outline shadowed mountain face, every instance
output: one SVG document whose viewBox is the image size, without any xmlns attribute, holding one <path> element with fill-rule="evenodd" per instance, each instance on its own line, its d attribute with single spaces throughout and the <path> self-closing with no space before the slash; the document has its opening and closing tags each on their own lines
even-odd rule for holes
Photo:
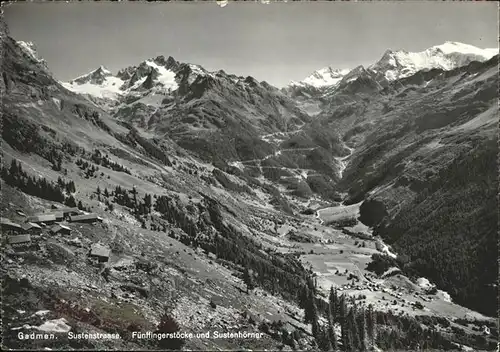
<svg viewBox="0 0 500 352">
<path fill-rule="evenodd" d="M 441 51 L 427 52 L 433 65 L 408 64 L 409 53 L 387 52 L 379 62 L 367 68 L 361 66 L 349 71 L 321 70 L 305 83 L 281 90 L 249 77 L 240 77 L 221 71 L 209 72 L 201 67 L 161 56 L 121 70 L 115 75 L 103 67 L 67 83 L 57 82 L 33 53 L 10 38 L 5 38 L 2 83 L 4 111 L 2 137 L 9 157 L 28 155 L 47 177 L 59 176 L 61 162 L 69 176 L 81 182 L 82 191 L 76 194 L 94 196 L 96 183 L 109 188 L 119 185 L 158 196 L 155 212 L 137 215 L 144 229 L 160 229 L 166 234 L 168 223 L 180 228 L 186 244 L 218 251 L 220 257 L 238 267 L 252 266 L 252 270 L 259 270 L 258 282 L 268 290 L 298 293 L 305 281 L 306 270 L 291 256 L 264 250 L 270 241 L 260 239 L 270 219 L 292 218 L 315 202 L 325 205 L 362 203 L 359 218 L 397 251 L 400 268 L 410 277 L 426 276 L 449 293 L 456 302 L 491 315 L 495 308 L 496 254 L 495 250 L 496 214 L 496 152 L 498 55 L 488 60 L 478 54 L 448 54 Z M 112 171 L 97 180 L 91 179 L 75 163 L 79 157 L 96 161 L 94 149 L 101 149 L 116 158 Z M 137 251 L 130 243 L 140 239 L 146 251 L 156 250 L 157 232 L 149 240 L 146 231 L 138 237 L 135 233 L 115 246 Z M 108 214 L 127 228 L 134 220 L 111 210 Z M 110 207 L 106 203 L 89 198 L 98 209 Z M 128 204 L 116 190 L 115 197 L 124 208 Z"/>
<path fill-rule="evenodd" d="M 179 325 L 193 329 L 213 328 L 215 320 L 224 327 L 237 326 L 241 329 L 262 312 L 276 312 L 278 319 L 285 319 L 285 306 L 276 309 L 276 302 L 243 292 L 236 276 L 243 268 L 250 268 L 256 284 L 283 297 L 306 288 L 306 271 L 296 258 L 269 250 L 264 241 L 254 235 L 276 219 L 288 216 L 280 207 L 293 211 L 274 186 L 249 178 L 232 176 L 194 157 L 167 136 L 152 137 L 153 132 L 131 127 L 133 120 L 125 124 L 122 118 L 112 117 L 107 100 L 101 109 L 102 97 L 90 100 L 65 88 L 44 69 L 43 65 L 12 39 L 2 35 L 2 77 L 0 85 L 2 96 L 2 215 L 21 223 L 20 208 L 29 215 L 64 205 L 78 207 L 103 216 L 104 222 L 69 224 L 72 234 L 65 237 L 43 230 L 46 237 L 35 239 L 41 248 L 29 248 L 30 259 L 22 263 L 24 252 L 6 251 L 9 261 L 2 269 L 4 296 L 4 321 L 7 326 L 37 326 L 57 318 L 60 326 L 76 331 L 120 332 L 124 336 L 132 330 L 154 331 L 162 320 L 177 330 Z M 61 340 L 46 342 L 43 347 L 104 350 L 111 348 L 138 349 L 172 349 L 174 344 L 125 340 L 117 342 L 96 340 L 79 342 Z M 88 256 L 94 242 L 107 247 L 114 255 L 105 274 Z M 257 341 L 224 342 L 225 348 L 278 349 L 280 342 L 270 337 Z M 103 85 L 109 77 L 104 69 L 81 80 L 82 84 Z M 223 348 L 220 342 L 178 341 L 187 344 L 190 350 Z M 219 79 L 199 80 L 180 84 L 194 85 L 203 92 L 218 84 Z M 248 80 L 248 89 L 262 89 L 262 100 L 274 95 L 272 87 Z M 17 335 L 9 334 L 2 342 L 22 348 L 41 347 L 18 341 Z M 179 99 L 187 104 L 203 95 L 190 90 Z M 144 81 L 150 88 L 162 73 L 148 72 Z M 272 130 L 278 127 L 247 123 L 255 130 Z M 194 323 L 186 314 L 188 308 L 201 317 Z M 33 314 L 44 308 L 51 313 L 43 317 Z M 23 316 L 16 309 L 21 306 L 28 312 Z M 231 115 L 236 125 L 244 122 Z M 266 207 L 255 206 L 259 201 L 266 202 Z M 132 82 L 132 87 L 139 92 L 142 88 Z M 167 305 L 169 318 L 162 319 Z"/>
<path fill-rule="evenodd" d="M 494 303 L 496 298 L 495 241 L 494 233 L 497 225 L 496 194 L 497 189 L 495 163 L 497 152 L 498 109 L 496 105 L 498 81 L 498 55 L 483 63 L 476 62 L 448 71 L 438 69 L 422 72 L 393 82 L 377 90 L 375 77 L 360 77 L 343 87 L 339 86 L 331 98 L 330 105 L 316 120 L 324 129 L 341 128 L 344 141 L 355 149 L 337 189 L 348 192 L 347 204 L 364 201 L 361 210 L 361 221 L 375 228 L 375 234 L 380 236 L 406 257 L 405 267 L 408 273 L 429 277 L 450 293 L 456 301 L 494 315 Z"/>
<path fill-rule="evenodd" d="M 116 118 L 142 130 L 160 137 L 167 136 L 175 140 L 178 144 L 207 161 L 253 159 L 263 157 L 272 151 L 272 147 L 258 138 L 262 134 L 295 129 L 311 118 L 299 108 L 294 101 L 274 87 L 264 82 L 259 82 L 251 77 L 240 77 L 228 74 L 223 71 L 209 72 L 198 65 L 180 63 L 169 57 L 160 56 L 146 61 L 137 66 L 127 67 L 114 76 L 101 67 L 64 85 L 70 89 L 90 95 L 93 100 L 108 110 Z"/>
</svg>

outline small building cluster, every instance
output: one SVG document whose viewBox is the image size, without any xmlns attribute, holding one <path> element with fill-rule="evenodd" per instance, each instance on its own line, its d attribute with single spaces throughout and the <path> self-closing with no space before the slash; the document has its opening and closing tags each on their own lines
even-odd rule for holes
<svg viewBox="0 0 500 352">
<path fill-rule="evenodd" d="M 66 237 L 70 235 L 72 231 L 70 224 L 77 223 L 91 223 L 102 222 L 103 219 L 96 214 L 87 214 L 75 207 L 63 208 L 50 209 L 43 213 L 36 214 L 32 216 L 27 216 L 20 210 L 16 213 L 26 217 L 26 222 L 21 224 L 16 223 L 9 219 L 5 218 L 0 218 L 0 222 L 3 240 L 5 244 L 13 250 L 17 252 L 40 249 L 39 244 L 41 238 L 45 236 L 62 236 Z M 89 253 L 89 257 L 93 258 L 97 258 L 99 262 L 105 262 L 109 257 L 110 251 L 104 247 L 95 247 L 93 246 Z"/>
</svg>

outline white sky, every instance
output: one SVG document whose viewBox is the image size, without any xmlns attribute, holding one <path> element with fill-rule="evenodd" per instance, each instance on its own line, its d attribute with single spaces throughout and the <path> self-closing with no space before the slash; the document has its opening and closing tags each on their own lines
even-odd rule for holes
<svg viewBox="0 0 500 352">
<path fill-rule="evenodd" d="M 338 68 L 353 68 L 360 64 L 368 65 L 378 60 L 387 49 L 417 51 L 449 41 L 458 41 L 483 48 L 497 47 L 498 23 L 498 7 L 496 2 L 462 2 L 398 1 L 394 2 L 297 2 L 262 4 L 258 2 L 231 2 L 222 9 L 213 2 L 169 2 L 165 3 L 129 2 L 74 2 L 13 3 L 4 7 L 5 18 L 14 39 L 34 42 L 40 55 L 47 61 L 50 69 L 59 80 L 67 80 L 88 72 L 102 65 L 115 72 L 123 67 L 135 65 L 146 59 L 160 55 L 172 56 L 179 61 L 199 64 L 209 70 L 222 70 L 244 76 L 250 75 L 278 86 L 286 85 L 291 80 L 301 80 L 317 69 L 327 66 Z"/>
</svg>

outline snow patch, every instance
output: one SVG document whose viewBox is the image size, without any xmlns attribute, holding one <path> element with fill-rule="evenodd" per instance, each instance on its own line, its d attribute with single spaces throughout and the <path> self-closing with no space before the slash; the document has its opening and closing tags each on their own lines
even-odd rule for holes
<svg viewBox="0 0 500 352">
<path fill-rule="evenodd" d="M 119 78 L 113 76 L 109 76 L 104 79 L 103 84 L 99 84 L 87 83 L 79 84 L 73 81 L 71 82 L 60 82 L 65 88 L 76 93 L 83 94 L 87 94 L 99 98 L 106 99 L 110 99 L 114 100 L 125 93 L 119 89 L 125 82 Z"/>
<path fill-rule="evenodd" d="M 64 317 L 59 319 L 51 320 L 45 322 L 41 325 L 38 327 L 36 327 L 37 330 L 50 333 L 66 333 L 70 331 L 71 330 L 71 326 L 69 326 L 67 321 Z"/>
<path fill-rule="evenodd" d="M 213 78 L 214 76 L 213 74 L 206 71 L 199 66 L 198 65 L 190 64 L 189 63 L 189 67 L 191 70 L 192 71 L 188 78 L 188 84 L 190 85 L 195 81 L 198 76 L 208 76 Z"/>
<path fill-rule="evenodd" d="M 290 85 L 294 85 L 298 86 L 309 85 L 318 88 L 335 85 L 340 82 L 345 75 L 351 71 L 348 69 L 333 69 L 330 67 L 326 67 L 312 73 L 310 76 L 306 77 L 303 81 L 297 82 L 292 81 Z"/>
<path fill-rule="evenodd" d="M 169 70 L 164 67 L 159 65 L 152 61 L 148 60 L 147 59 L 146 64 L 153 68 L 159 73 L 159 77 L 157 78 L 158 82 L 162 84 L 162 86 L 170 91 L 174 91 L 174 90 L 178 89 L 178 85 L 176 81 L 175 80 L 175 72 Z"/>
</svg>

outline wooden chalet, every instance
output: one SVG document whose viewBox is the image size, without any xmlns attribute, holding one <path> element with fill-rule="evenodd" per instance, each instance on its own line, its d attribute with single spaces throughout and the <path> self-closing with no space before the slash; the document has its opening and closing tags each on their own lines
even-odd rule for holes
<svg viewBox="0 0 500 352">
<path fill-rule="evenodd" d="M 101 218 L 96 214 L 86 214 L 84 215 L 70 215 L 69 217 L 69 221 L 71 222 L 90 223 L 98 222 L 102 222 L 103 219 Z"/>
<path fill-rule="evenodd" d="M 8 243 L 12 248 L 17 249 L 27 249 L 31 247 L 32 243 L 30 234 L 20 234 L 22 235 L 17 235 L 9 236 L 8 239 Z"/>
<path fill-rule="evenodd" d="M 22 227 L 18 224 L 13 222 L 10 220 L 5 218 L 1 218 L 0 220 L 1 230 L 2 234 L 12 234 L 19 233 L 23 231 Z"/>
<path fill-rule="evenodd" d="M 28 218 L 28 222 L 39 224 L 43 223 L 44 224 L 52 224 L 56 222 L 57 220 L 56 215 L 54 214 L 37 214 L 39 215 L 32 216 Z M 62 221 L 62 216 L 61 219 Z"/>
<path fill-rule="evenodd" d="M 71 228 L 61 224 L 56 224 L 50 228 L 50 232 L 53 234 L 69 235 L 71 232 Z"/>
<path fill-rule="evenodd" d="M 38 225 L 38 224 L 30 222 L 29 222 L 21 225 L 24 232 L 32 234 L 40 234 L 42 230 L 41 226 Z"/>
<path fill-rule="evenodd" d="M 111 251 L 110 249 L 102 245 L 98 244 L 94 244 L 91 248 L 89 255 L 91 258 L 95 258 L 96 259 L 100 262 L 107 262 L 109 259 Z"/>
<path fill-rule="evenodd" d="M 59 216 L 62 214 L 62 217 L 65 219 L 69 219 L 70 216 L 75 215 L 82 215 L 83 213 L 81 210 L 76 207 L 66 207 L 64 208 L 60 208 L 49 212 L 55 214 Z"/>
</svg>

